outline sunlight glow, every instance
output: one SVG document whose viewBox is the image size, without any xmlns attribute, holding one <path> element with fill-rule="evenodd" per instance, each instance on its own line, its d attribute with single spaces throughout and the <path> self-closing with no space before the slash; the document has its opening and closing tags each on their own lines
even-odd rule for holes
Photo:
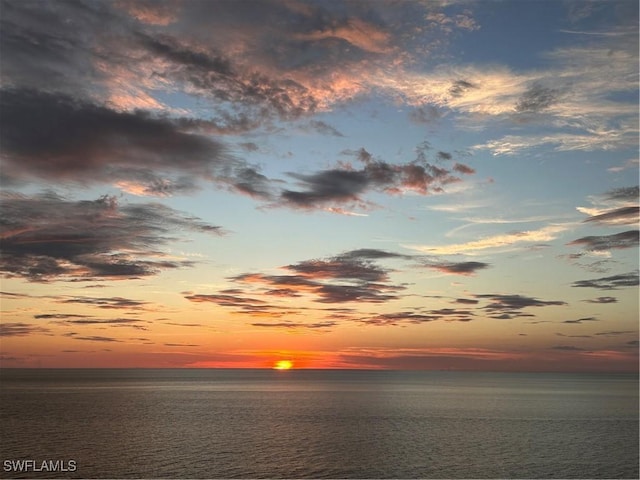
<svg viewBox="0 0 640 480">
<path fill-rule="evenodd" d="M 274 364 L 273 369 L 280 370 L 287 370 L 292 368 L 293 366 L 293 362 L 289 360 L 279 360 Z"/>
</svg>

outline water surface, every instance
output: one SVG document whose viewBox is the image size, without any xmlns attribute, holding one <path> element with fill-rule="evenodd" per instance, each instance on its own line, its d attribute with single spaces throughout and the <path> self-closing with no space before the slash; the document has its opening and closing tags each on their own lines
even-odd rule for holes
<svg viewBox="0 0 640 480">
<path fill-rule="evenodd" d="M 51 478 L 57 476 L 91 478 L 583 478 L 638 478 L 638 376 L 622 374 L 539 374 L 363 371 L 124 369 L 18 370 L 0 370 L 0 455 L 1 461 L 22 459 L 75 461 L 74 472 L 1 472 L 3 477 Z"/>
</svg>

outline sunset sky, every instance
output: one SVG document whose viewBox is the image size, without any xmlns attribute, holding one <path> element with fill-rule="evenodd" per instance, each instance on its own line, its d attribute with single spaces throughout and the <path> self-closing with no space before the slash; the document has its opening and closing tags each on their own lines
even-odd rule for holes
<svg viewBox="0 0 640 480">
<path fill-rule="evenodd" d="M 2 278 L 1 366 L 6 367 L 270 367 L 289 360 L 295 368 L 441 369 L 532 371 L 638 371 L 638 1 L 258 1 L 1 1 L 0 6 L 0 118 Z"/>
</svg>

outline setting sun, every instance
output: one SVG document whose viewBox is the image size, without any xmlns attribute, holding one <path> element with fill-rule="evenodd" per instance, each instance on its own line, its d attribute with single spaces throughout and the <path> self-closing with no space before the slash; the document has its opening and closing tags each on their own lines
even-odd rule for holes
<svg viewBox="0 0 640 480">
<path fill-rule="evenodd" d="M 278 360 L 274 365 L 273 369 L 280 370 L 287 370 L 292 368 L 293 366 L 293 362 L 289 360 Z"/>
</svg>

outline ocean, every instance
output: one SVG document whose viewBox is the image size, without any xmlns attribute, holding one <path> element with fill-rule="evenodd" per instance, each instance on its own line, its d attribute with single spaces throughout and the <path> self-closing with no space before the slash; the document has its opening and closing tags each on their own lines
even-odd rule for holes
<svg viewBox="0 0 640 480">
<path fill-rule="evenodd" d="M 639 478 L 638 375 L 622 374 L 494 373 L 388 371 L 161 369 L 1 369 L 0 374 L 0 454 L 2 478 L 450 478 Z"/>
</svg>

